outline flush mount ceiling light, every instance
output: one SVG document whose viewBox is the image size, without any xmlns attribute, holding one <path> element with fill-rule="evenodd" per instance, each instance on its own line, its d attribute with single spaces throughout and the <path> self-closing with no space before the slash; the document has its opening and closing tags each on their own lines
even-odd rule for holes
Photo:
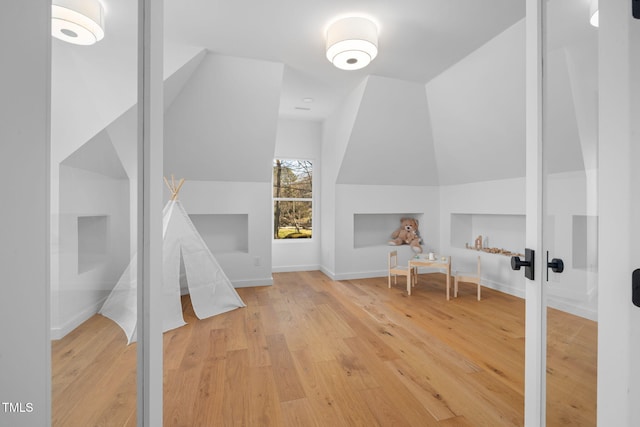
<svg viewBox="0 0 640 427">
<path fill-rule="evenodd" d="M 104 36 L 104 11 L 101 3 L 97 0 L 52 0 L 52 36 L 64 41 L 74 44 L 81 45 L 91 45 L 101 40 Z"/>
<path fill-rule="evenodd" d="M 590 9 L 590 24 L 595 27 L 599 27 L 599 13 L 598 0 L 591 0 Z"/>
<path fill-rule="evenodd" d="M 377 26 L 368 19 L 359 17 L 349 17 L 337 21 L 331 24 L 327 30 L 326 45 L 326 58 L 338 68 L 345 70 L 357 70 L 365 67 L 377 56 L 378 32 Z"/>
</svg>

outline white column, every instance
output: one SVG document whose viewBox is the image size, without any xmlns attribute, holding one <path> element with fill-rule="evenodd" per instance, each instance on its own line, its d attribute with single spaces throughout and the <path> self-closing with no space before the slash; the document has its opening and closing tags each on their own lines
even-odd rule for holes
<svg viewBox="0 0 640 427">
<path fill-rule="evenodd" d="M 49 175 L 51 54 L 50 28 L 51 0 L 3 0 L 0 18 L 0 57 L 3 63 L 0 81 L 0 179 L 2 184 L 0 218 L 0 324 L 2 328 L 2 340 L 0 344 L 0 426 L 45 426 L 50 424 L 51 389 L 49 275 Z"/>
<path fill-rule="evenodd" d="M 139 54 L 138 108 L 139 114 L 138 201 L 138 252 L 139 256 L 138 285 L 138 426 L 151 427 L 161 427 L 163 419 L 163 361 L 161 297 L 162 293 L 162 255 L 163 119 L 163 1 L 139 0 Z"/>
</svg>

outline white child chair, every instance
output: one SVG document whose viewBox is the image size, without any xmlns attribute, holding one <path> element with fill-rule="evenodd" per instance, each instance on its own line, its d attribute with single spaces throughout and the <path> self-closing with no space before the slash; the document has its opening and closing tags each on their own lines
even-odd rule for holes
<svg viewBox="0 0 640 427">
<path fill-rule="evenodd" d="M 481 299 L 481 258 L 479 255 L 477 258 L 477 271 L 474 273 L 456 272 L 455 276 L 454 287 L 454 297 L 458 297 L 458 286 L 459 282 L 471 283 L 475 283 L 477 286 L 477 300 L 480 301 Z"/>
<path fill-rule="evenodd" d="M 397 251 L 394 250 L 389 253 L 388 262 L 388 287 L 391 288 L 391 278 L 393 274 L 394 280 L 394 284 L 397 284 L 397 275 L 405 276 L 407 279 L 407 287 L 409 295 L 411 286 L 415 286 L 417 279 L 417 268 L 413 267 L 398 265 Z"/>
</svg>

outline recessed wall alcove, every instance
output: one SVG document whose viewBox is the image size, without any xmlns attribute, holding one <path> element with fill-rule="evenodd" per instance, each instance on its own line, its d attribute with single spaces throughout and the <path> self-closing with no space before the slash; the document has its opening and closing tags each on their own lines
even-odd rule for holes
<svg viewBox="0 0 640 427">
<path fill-rule="evenodd" d="M 405 217 L 409 217 L 414 218 L 421 222 L 423 215 L 415 213 L 356 213 L 354 216 L 354 242 L 353 244 L 355 249 L 362 248 L 380 246 L 387 246 L 393 232 L 399 228 L 401 219 Z"/>
<path fill-rule="evenodd" d="M 465 248 L 467 244 L 473 247 L 475 239 L 479 236 L 482 236 L 483 242 L 483 247 L 496 248 L 504 249 L 510 251 L 520 253 L 524 252 L 525 240 L 525 216 L 512 214 L 486 214 L 464 213 L 453 213 L 451 216 L 451 246 L 458 248 Z"/>
<path fill-rule="evenodd" d="M 78 255 L 78 274 L 86 272 L 106 263 L 108 259 L 108 235 L 109 231 L 108 216 L 104 215 L 98 215 L 94 216 L 78 216 L 77 221 Z"/>
<path fill-rule="evenodd" d="M 598 217 L 593 215 L 572 215 L 572 268 L 595 272 L 598 272 Z"/>
<path fill-rule="evenodd" d="M 248 214 L 190 214 L 189 216 L 198 231 L 213 254 L 228 253 L 249 253 L 248 236 Z"/>
</svg>

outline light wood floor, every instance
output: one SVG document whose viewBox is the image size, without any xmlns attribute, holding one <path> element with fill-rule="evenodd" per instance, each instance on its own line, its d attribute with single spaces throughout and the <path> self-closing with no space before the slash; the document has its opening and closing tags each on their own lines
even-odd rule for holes
<svg viewBox="0 0 640 427">
<path fill-rule="evenodd" d="M 407 297 L 403 280 L 388 290 L 386 278 L 333 282 L 320 272 L 274 273 L 274 286 L 237 289 L 248 307 L 203 320 L 195 319 L 188 298 L 182 298 L 187 325 L 164 334 L 164 426 L 368 426 L 523 426 L 524 352 L 524 300 L 483 288 L 483 301 L 475 301 L 475 286 L 462 284 L 459 299 L 444 300 L 444 276 L 439 274 L 421 275 L 413 296 Z M 135 426 L 135 344 L 127 347 L 124 333 L 111 321 L 97 314 L 52 347 L 53 426 Z M 562 425 L 595 426 L 596 323 L 554 311 L 550 315 L 548 426 Z"/>
</svg>

